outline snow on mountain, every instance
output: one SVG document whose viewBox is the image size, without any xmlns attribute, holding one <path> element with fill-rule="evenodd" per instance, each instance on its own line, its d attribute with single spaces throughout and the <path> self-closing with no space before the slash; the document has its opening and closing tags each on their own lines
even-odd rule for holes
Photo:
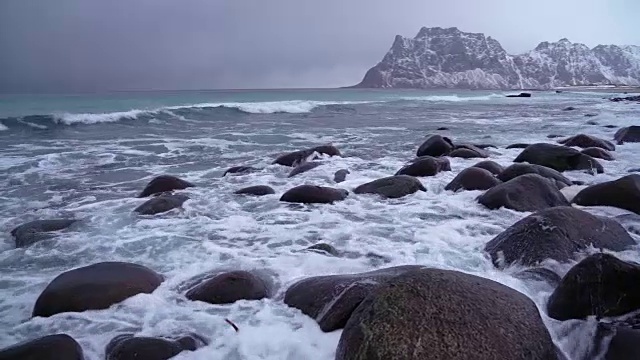
<svg viewBox="0 0 640 360">
<path fill-rule="evenodd" d="M 496 40 L 483 34 L 463 32 L 456 28 L 429 28 L 423 27 L 414 38 L 396 37 L 391 48 L 384 57 L 382 61 L 368 71 L 361 82 L 355 87 L 374 88 L 445 88 L 502 89 L 545 88 L 564 86 L 591 85 L 640 85 L 640 46 L 600 45 L 592 49 L 583 44 L 573 43 L 566 39 L 553 43 L 542 42 L 535 49 L 520 55 L 509 55 Z"/>
</svg>

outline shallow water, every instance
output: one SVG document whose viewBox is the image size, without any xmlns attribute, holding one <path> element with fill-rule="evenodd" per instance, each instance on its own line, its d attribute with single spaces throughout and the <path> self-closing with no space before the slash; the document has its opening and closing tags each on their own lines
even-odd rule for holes
<svg viewBox="0 0 640 360">
<path fill-rule="evenodd" d="M 495 270 L 482 249 L 487 241 L 527 214 L 504 209 L 489 211 L 474 201 L 480 191 L 452 193 L 442 189 L 461 170 L 479 161 L 452 158 L 452 171 L 421 179 L 428 191 L 392 201 L 353 193 L 347 200 L 333 205 L 294 206 L 278 202 L 279 196 L 289 188 L 303 184 L 333 186 L 333 172 L 345 168 L 351 172 L 339 187 L 351 189 L 365 182 L 392 174 L 413 157 L 424 136 L 445 125 L 450 130 L 437 132 L 462 142 L 495 144 L 490 159 L 507 166 L 521 150 L 503 148 L 514 142 L 550 142 L 548 134 L 567 136 L 585 133 L 611 139 L 615 131 L 602 126 L 639 124 L 640 108 L 636 105 L 607 102 L 600 93 L 535 93 L 532 99 L 509 99 L 492 92 L 456 92 L 329 90 L 319 91 L 144 93 L 132 95 L 72 97 L 7 97 L 0 100 L 0 293 L 0 347 L 57 332 L 67 332 L 81 343 L 88 359 L 103 359 L 105 344 L 117 334 L 164 335 L 194 332 L 206 337 L 211 344 L 195 352 L 183 352 L 176 359 L 333 359 L 340 332 L 322 333 L 314 320 L 283 304 L 282 295 L 291 283 L 309 276 L 366 271 L 396 265 L 415 264 L 463 271 L 499 281 L 530 296 L 542 310 L 551 290 L 543 284 L 527 283 L 510 276 L 519 269 Z M 49 281 L 65 270 L 105 260 L 137 262 L 164 274 L 168 279 L 153 293 L 135 296 L 106 310 L 59 314 L 49 318 L 30 318 L 34 302 Z M 272 299 L 215 306 L 184 299 L 181 285 L 194 276 L 216 269 L 259 269 L 273 280 L 277 291 Z M 135 216 L 130 212 L 145 200 L 134 198 L 153 175 L 174 174 L 198 185 L 183 192 L 192 198 L 179 210 L 152 217 Z M 16 249 L 9 231 L 25 221 L 72 216 L 84 220 L 79 226 L 28 248 Z M 324 165 L 292 178 L 287 178 L 290 168 L 270 164 L 279 153 L 333 142 L 345 157 L 324 158 Z M 617 146 L 615 162 L 602 161 L 606 174 L 566 173 L 569 178 L 592 183 L 618 178 L 639 165 L 640 143 Z M 560 324 L 546 317 L 542 315 L 559 345 L 576 359 L 588 346 L 593 323 L 577 322 Z M 249 185 L 271 185 L 277 194 L 258 198 L 234 197 L 233 191 Z M 298 251 L 318 242 L 329 242 L 344 254 L 340 258 Z M 228 167 L 247 164 L 264 169 L 248 175 L 220 177 Z M 639 261 L 636 248 L 616 255 L 624 259 Z M 610 215 L 625 213 L 618 209 L 596 208 L 588 211 Z M 571 264 L 550 264 L 564 274 Z M 228 318 L 241 329 L 237 333 L 223 319 Z M 568 106 L 577 107 L 576 111 L 561 111 Z"/>
</svg>

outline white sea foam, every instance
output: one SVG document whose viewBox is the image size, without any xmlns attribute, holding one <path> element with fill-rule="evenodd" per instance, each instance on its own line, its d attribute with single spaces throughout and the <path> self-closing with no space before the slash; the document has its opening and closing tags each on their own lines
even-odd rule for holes
<svg viewBox="0 0 640 360">
<path fill-rule="evenodd" d="M 256 102 L 202 103 L 189 105 L 168 107 L 168 109 L 208 108 L 215 108 L 219 107 L 226 108 L 233 108 L 247 113 L 260 114 L 283 113 L 307 113 L 320 106 L 333 105 L 343 105 L 369 103 L 365 101 L 358 102 L 340 101 L 322 101 L 300 100 L 293 100 L 289 101 Z"/>
<path fill-rule="evenodd" d="M 8 127 L 1 123 L 0 124 L 0 131 L 4 131 L 8 130 Z"/>
<path fill-rule="evenodd" d="M 67 125 L 80 124 L 93 124 L 102 123 L 117 122 L 126 119 L 136 119 L 141 114 L 148 113 L 148 111 L 135 109 L 121 112 L 97 113 L 70 113 L 54 114 L 54 120 L 55 122 Z"/>
<path fill-rule="evenodd" d="M 402 100 L 419 101 L 445 102 L 455 102 L 478 101 L 484 101 L 493 100 L 499 98 L 504 98 L 506 95 L 496 94 L 489 94 L 491 95 L 471 96 L 447 95 L 416 96 L 412 97 L 402 97 Z"/>
</svg>

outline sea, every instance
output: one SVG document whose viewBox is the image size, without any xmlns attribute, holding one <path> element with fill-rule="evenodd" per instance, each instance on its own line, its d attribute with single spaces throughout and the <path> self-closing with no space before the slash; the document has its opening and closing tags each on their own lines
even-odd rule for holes
<svg viewBox="0 0 640 360">
<path fill-rule="evenodd" d="M 481 191 L 450 192 L 443 189 L 458 173 L 480 160 L 451 158 L 452 171 L 420 179 L 428 191 L 393 200 L 353 193 L 344 201 L 329 205 L 293 205 L 280 202 L 278 197 L 293 186 L 308 184 L 353 189 L 358 185 L 393 174 L 414 157 L 417 149 L 428 135 L 439 133 L 457 142 L 492 145 L 489 158 L 507 167 L 522 149 L 505 149 L 511 143 L 556 142 L 547 136 L 565 137 L 583 133 L 611 140 L 617 127 L 640 124 L 640 105 L 609 102 L 616 93 L 592 91 L 534 91 L 532 98 L 506 98 L 503 91 L 458 91 L 333 89 L 329 90 L 300 90 L 137 92 L 73 95 L 0 95 L 0 348 L 53 333 L 67 333 L 80 342 L 88 359 L 104 359 L 105 347 L 111 338 L 124 333 L 155 337 L 196 332 L 210 343 L 196 352 L 182 352 L 176 359 L 216 359 L 332 360 L 342 331 L 323 333 L 313 319 L 282 303 L 285 290 L 299 279 L 320 275 L 358 273 L 391 266 L 413 264 L 461 271 L 498 281 L 527 295 L 535 302 L 557 345 L 572 359 L 580 359 L 590 351 L 596 320 L 559 322 L 545 316 L 545 304 L 553 288 L 544 283 L 521 280 L 512 276 L 523 268 L 495 269 L 483 248 L 486 242 L 529 213 L 505 209 L 487 210 L 475 200 Z M 37 296 L 54 277 L 67 270 L 102 261 L 126 261 L 144 265 L 166 276 L 166 280 L 154 293 L 137 295 L 105 310 L 60 314 L 46 318 L 30 318 Z M 217 306 L 188 300 L 184 296 L 184 283 L 203 273 L 226 270 L 256 270 L 270 278 L 275 290 L 272 298 Z M 179 209 L 154 216 L 137 216 L 131 212 L 145 200 L 135 197 L 154 176 L 172 174 L 197 185 L 182 192 L 191 198 Z M 81 225 L 25 248 L 16 248 L 11 229 L 32 219 L 81 218 Z M 580 171 L 564 173 L 570 179 L 590 184 L 616 179 L 640 166 L 640 143 L 617 146 L 614 161 L 601 161 L 606 172 L 595 175 Z M 320 159 L 325 165 L 288 179 L 289 168 L 271 163 L 280 153 L 333 143 L 344 156 Z M 260 197 L 241 197 L 232 192 L 250 185 L 270 185 L 277 194 Z M 301 250 L 319 242 L 331 244 L 341 253 L 339 257 Z M 262 169 L 251 174 L 222 177 L 226 168 L 246 164 Z M 626 211 L 612 208 L 588 208 L 595 214 L 614 216 Z M 334 184 L 332 175 L 341 168 L 351 171 L 344 183 Z M 640 261 L 636 248 L 614 254 L 625 260 Z M 562 275 L 575 263 L 546 264 Z M 224 319 L 238 325 L 238 333 Z"/>
</svg>

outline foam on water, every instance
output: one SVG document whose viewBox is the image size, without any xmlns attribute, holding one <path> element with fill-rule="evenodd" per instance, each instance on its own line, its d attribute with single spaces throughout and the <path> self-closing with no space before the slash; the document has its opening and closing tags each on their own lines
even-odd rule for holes
<svg viewBox="0 0 640 360">
<path fill-rule="evenodd" d="M 490 95 L 472 96 L 446 95 L 417 96 L 409 97 L 402 97 L 403 100 L 423 101 L 444 102 L 455 102 L 478 101 L 486 101 L 506 97 L 502 94 L 488 94 Z"/>
</svg>

